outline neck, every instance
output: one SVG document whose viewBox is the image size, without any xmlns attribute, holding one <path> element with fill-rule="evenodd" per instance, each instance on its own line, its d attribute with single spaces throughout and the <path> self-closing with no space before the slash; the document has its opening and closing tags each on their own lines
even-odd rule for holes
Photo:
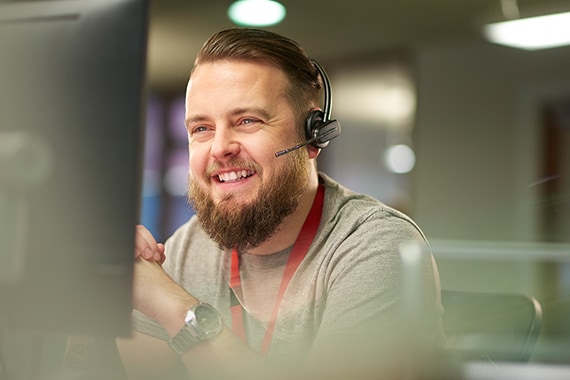
<svg viewBox="0 0 570 380">
<path fill-rule="evenodd" d="M 311 174 L 308 185 L 301 197 L 299 204 L 294 212 L 285 218 L 276 231 L 270 238 L 260 245 L 246 253 L 254 255 L 265 255 L 281 251 L 293 245 L 312 207 L 318 188 L 318 176 L 316 170 L 311 170 Z"/>
</svg>

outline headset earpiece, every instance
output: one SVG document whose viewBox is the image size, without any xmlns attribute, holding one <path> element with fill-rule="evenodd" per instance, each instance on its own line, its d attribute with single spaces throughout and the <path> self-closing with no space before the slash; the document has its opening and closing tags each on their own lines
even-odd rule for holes
<svg viewBox="0 0 570 380">
<path fill-rule="evenodd" d="M 305 136 L 307 140 L 312 140 L 311 145 L 319 149 L 325 148 L 328 145 L 329 141 L 337 137 L 340 133 L 341 129 L 338 121 L 330 119 L 332 99 L 332 92 L 329 79 L 326 73 L 319 63 L 312 59 L 312 62 L 322 79 L 324 95 L 324 111 L 317 110 L 311 111 L 307 117 L 305 123 Z"/>
<path fill-rule="evenodd" d="M 323 111 L 319 110 L 314 110 L 310 112 L 305 121 L 305 141 L 292 147 L 276 152 L 274 156 L 279 157 L 308 145 L 310 145 L 318 149 L 322 149 L 328 146 L 329 142 L 340 135 L 341 131 L 340 123 L 336 120 L 331 120 L 330 116 L 331 112 L 332 94 L 330 83 L 328 78 L 325 72 L 322 68 L 316 61 L 312 60 L 312 62 L 322 79 L 324 94 L 324 107 Z"/>
<path fill-rule="evenodd" d="M 319 134 L 319 127 L 323 124 L 324 114 L 321 110 L 315 110 L 310 112 L 306 119 L 305 124 L 305 136 L 307 140 L 313 139 L 315 137 Z M 317 148 L 322 149 L 328 145 L 328 141 L 325 143 L 320 143 L 316 141 L 310 144 Z"/>
</svg>

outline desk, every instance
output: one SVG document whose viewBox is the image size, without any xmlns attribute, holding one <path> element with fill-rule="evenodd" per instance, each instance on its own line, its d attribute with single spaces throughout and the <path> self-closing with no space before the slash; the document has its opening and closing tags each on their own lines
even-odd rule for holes
<svg viewBox="0 0 570 380">
<path fill-rule="evenodd" d="M 463 380 L 570 380 L 570 365 L 531 363 L 503 363 L 481 362 L 469 362 L 464 364 L 463 371 Z"/>
</svg>

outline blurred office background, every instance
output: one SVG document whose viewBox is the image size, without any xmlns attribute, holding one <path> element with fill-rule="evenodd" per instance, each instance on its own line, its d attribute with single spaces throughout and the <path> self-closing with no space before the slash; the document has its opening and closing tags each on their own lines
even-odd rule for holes
<svg viewBox="0 0 570 380">
<path fill-rule="evenodd" d="M 443 288 L 490 292 L 516 292 L 532 295 L 541 301 L 546 319 L 534 361 L 570 362 L 570 353 L 549 344 L 570 342 L 569 310 L 570 278 L 570 46 L 533 50 L 514 48 L 487 41 L 481 32 L 485 23 L 570 10 L 569 0 L 403 0 L 393 1 L 355 0 L 347 2 L 325 0 L 283 1 L 288 13 L 280 24 L 266 28 L 298 40 L 327 70 L 333 85 L 333 116 L 341 122 L 344 131 L 319 157 L 320 169 L 353 189 L 371 195 L 411 215 L 430 238 L 440 270 Z M 161 0 L 152 2 L 149 47 L 148 80 L 149 88 L 143 210 L 143 221 L 162 241 L 193 213 L 186 200 L 187 145 L 183 122 L 185 85 L 195 54 L 205 39 L 217 30 L 234 26 L 226 15 L 230 0 Z"/>
<path fill-rule="evenodd" d="M 509 47 L 486 40 L 482 26 L 492 22 L 570 11 L 570 0 L 280 0 L 288 10 L 283 22 L 267 28 L 295 39 L 326 68 L 333 85 L 333 116 L 340 121 L 344 132 L 325 149 L 319 159 L 320 169 L 354 190 L 369 194 L 413 216 L 430 239 L 444 289 L 493 293 L 522 293 L 539 299 L 544 313 L 544 325 L 530 361 L 541 363 L 570 364 L 570 116 L 570 45 L 533 50 Z M 151 0 L 147 79 L 146 139 L 141 220 L 159 240 L 164 240 L 193 213 L 186 199 L 187 145 L 184 124 L 184 90 L 194 57 L 206 38 L 216 31 L 236 25 L 226 15 L 232 0 Z M 0 379 L 7 370 L 23 374 L 15 379 L 55 378 L 65 346 L 65 335 L 32 336 L 8 332 L 0 338 Z M 557 37 L 570 39 L 568 20 L 557 32 Z M 541 27 L 540 31 L 553 30 L 553 22 Z M 535 32 L 526 40 L 533 40 L 539 33 Z M 7 3 L 21 0 L 0 0 Z"/>
</svg>

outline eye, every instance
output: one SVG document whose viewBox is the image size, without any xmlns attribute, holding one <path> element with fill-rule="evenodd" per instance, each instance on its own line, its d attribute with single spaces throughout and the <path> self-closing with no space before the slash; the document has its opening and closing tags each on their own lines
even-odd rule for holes
<svg viewBox="0 0 570 380">
<path fill-rule="evenodd" d="M 246 125 L 250 125 L 259 122 L 259 120 L 252 118 L 247 118 L 240 120 L 239 124 Z"/>
<path fill-rule="evenodd" d="M 197 126 L 191 130 L 191 134 L 200 133 L 208 131 L 208 128 L 205 126 Z"/>
<path fill-rule="evenodd" d="M 206 125 L 196 125 L 196 126 L 188 128 L 189 132 L 189 135 L 193 140 L 198 141 L 207 141 L 213 134 L 213 128 L 210 127 Z"/>
<path fill-rule="evenodd" d="M 239 119 L 236 125 L 236 127 L 237 127 L 245 132 L 252 132 L 260 128 L 262 128 L 261 127 L 263 123 L 260 119 L 256 118 L 247 117 L 245 118 Z"/>
</svg>

